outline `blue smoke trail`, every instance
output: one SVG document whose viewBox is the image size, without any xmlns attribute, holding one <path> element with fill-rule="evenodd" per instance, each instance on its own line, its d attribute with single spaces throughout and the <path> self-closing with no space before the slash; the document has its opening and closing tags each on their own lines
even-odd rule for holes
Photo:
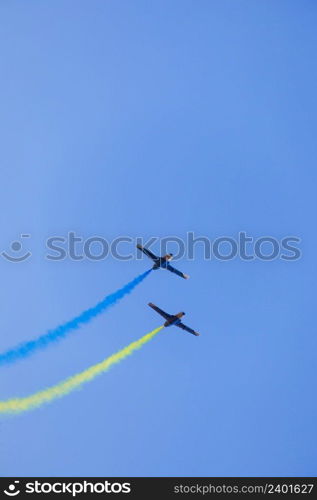
<svg viewBox="0 0 317 500">
<path fill-rule="evenodd" d="M 84 311 L 76 317 L 64 323 L 33 340 L 24 342 L 0 354 L 0 365 L 11 363 L 29 356 L 36 351 L 44 348 L 52 343 L 65 338 L 67 334 L 77 329 L 84 324 L 88 323 L 94 318 L 104 312 L 110 307 L 114 305 L 129 293 L 148 276 L 151 271 L 151 269 L 140 275 L 117 291 L 107 296 L 100 302 L 96 305 Z"/>
</svg>

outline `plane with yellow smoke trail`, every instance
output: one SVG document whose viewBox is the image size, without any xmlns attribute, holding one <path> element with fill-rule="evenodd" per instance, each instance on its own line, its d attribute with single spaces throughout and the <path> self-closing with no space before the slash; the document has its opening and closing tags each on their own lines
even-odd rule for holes
<svg viewBox="0 0 317 500">
<path fill-rule="evenodd" d="M 168 327 L 173 325 L 178 327 L 196 336 L 197 336 L 201 335 L 196 331 L 189 327 L 183 323 L 182 323 L 181 319 L 185 314 L 185 312 L 181 312 L 174 315 L 169 314 L 164 311 L 152 303 L 147 304 L 159 314 L 166 320 L 163 326 Z"/>
<path fill-rule="evenodd" d="M 19 413 L 39 407 L 56 399 L 64 396 L 94 379 L 98 376 L 107 371 L 115 364 L 121 361 L 138 349 L 139 349 L 157 335 L 165 326 L 160 326 L 127 346 L 111 356 L 81 372 L 72 376 L 61 382 L 55 385 L 26 397 L 14 398 L 4 401 L 0 401 L 0 414 Z"/>
<path fill-rule="evenodd" d="M 68 378 L 55 385 L 25 397 L 20 397 L 9 399 L 4 401 L 0 401 L 0 414 L 19 413 L 39 407 L 56 399 L 67 395 L 76 389 L 80 388 L 86 383 L 90 382 L 98 376 L 107 371 L 115 364 L 121 361 L 138 349 L 139 349 L 153 338 L 165 327 L 173 325 L 177 326 L 195 335 L 199 335 L 199 333 L 193 330 L 182 323 L 180 318 L 186 313 L 182 313 L 171 315 L 163 311 L 152 303 L 148 303 L 152 308 L 166 319 L 165 324 L 153 330 L 139 339 L 131 343 L 119 351 L 87 369 Z"/>
</svg>

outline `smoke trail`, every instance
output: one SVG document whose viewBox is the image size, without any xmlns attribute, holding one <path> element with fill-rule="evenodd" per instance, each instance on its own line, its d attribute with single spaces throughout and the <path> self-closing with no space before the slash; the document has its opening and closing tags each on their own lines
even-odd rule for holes
<svg viewBox="0 0 317 500">
<path fill-rule="evenodd" d="M 126 347 L 102 361 L 75 375 L 70 377 L 56 385 L 48 388 L 26 397 L 11 399 L 4 401 L 0 401 L 0 413 L 20 413 L 38 407 L 55 399 L 66 395 L 75 389 L 92 380 L 104 372 L 110 369 L 111 366 L 119 362 L 151 340 L 156 334 L 165 327 L 160 326 L 136 341 L 132 342 Z"/>
<path fill-rule="evenodd" d="M 81 325 L 86 324 L 94 318 L 104 312 L 110 307 L 114 305 L 125 296 L 133 291 L 133 289 L 145 279 L 151 271 L 151 269 L 140 275 L 117 291 L 107 296 L 100 302 L 96 305 L 84 311 L 74 318 L 64 323 L 42 335 L 32 340 L 24 342 L 0 354 L 0 365 L 11 363 L 29 356 L 38 350 L 46 347 L 52 343 L 61 339 L 74 330 L 78 329 Z"/>
</svg>

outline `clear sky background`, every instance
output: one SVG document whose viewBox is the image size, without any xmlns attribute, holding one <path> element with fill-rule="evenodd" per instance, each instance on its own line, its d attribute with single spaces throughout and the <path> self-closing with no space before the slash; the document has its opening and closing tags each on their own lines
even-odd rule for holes
<svg viewBox="0 0 317 500">
<path fill-rule="evenodd" d="M 97 262 L 50 262 L 45 259 L 44 238 L 73 230 L 86 238 L 97 234 L 109 239 L 119 236 L 186 235 L 187 230 L 213 238 L 245 231 L 254 237 L 295 235 L 302 238 L 300 261 L 205 261 L 199 248 L 194 261 L 179 261 L 176 266 L 191 275 L 189 282 L 162 271 L 151 275 L 128 299 L 62 342 L 22 362 L 1 368 L 0 399 L 27 395 L 90 366 L 162 323 L 146 304 L 151 300 L 170 312 L 187 311 L 186 322 L 202 333 L 198 339 L 175 328 L 165 330 L 144 348 L 83 389 L 38 410 L 0 420 L 0 475 L 67 476 L 172 476 L 213 476 L 316 475 L 316 328 L 315 299 L 316 277 L 316 95 L 317 3 L 313 0 L 253 0 L 96 1 L 13 1 L 0 3 L 1 201 L 1 250 L 8 250 L 21 233 L 32 234 L 23 247 L 33 252 L 32 258 L 18 265 L 0 258 L 1 285 L 0 350 L 33 337 L 78 314 L 149 267 L 148 261 L 119 262 L 110 258 Z"/>
</svg>

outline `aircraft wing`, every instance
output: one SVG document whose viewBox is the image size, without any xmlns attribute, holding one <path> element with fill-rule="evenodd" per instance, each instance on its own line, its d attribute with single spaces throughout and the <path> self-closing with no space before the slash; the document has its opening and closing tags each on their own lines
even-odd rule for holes
<svg viewBox="0 0 317 500">
<path fill-rule="evenodd" d="M 168 270 L 172 272 L 185 279 L 188 279 L 189 277 L 189 276 L 183 273 L 175 268 L 169 264 L 166 267 Z"/>
<path fill-rule="evenodd" d="M 171 318 L 173 316 L 169 314 L 162 310 L 158 307 L 152 303 L 147 304 L 153 309 L 167 320 Z"/>
<path fill-rule="evenodd" d="M 140 246 L 142 245 L 137 245 L 137 248 L 140 250 L 146 255 L 153 260 L 157 260 L 159 258 L 155 255 L 149 250 L 144 247 Z"/>
<path fill-rule="evenodd" d="M 186 331 L 196 336 L 199 336 L 200 334 L 189 327 L 183 324 L 184 323 L 181 323 L 174 325 L 177 326 Z"/>
</svg>

